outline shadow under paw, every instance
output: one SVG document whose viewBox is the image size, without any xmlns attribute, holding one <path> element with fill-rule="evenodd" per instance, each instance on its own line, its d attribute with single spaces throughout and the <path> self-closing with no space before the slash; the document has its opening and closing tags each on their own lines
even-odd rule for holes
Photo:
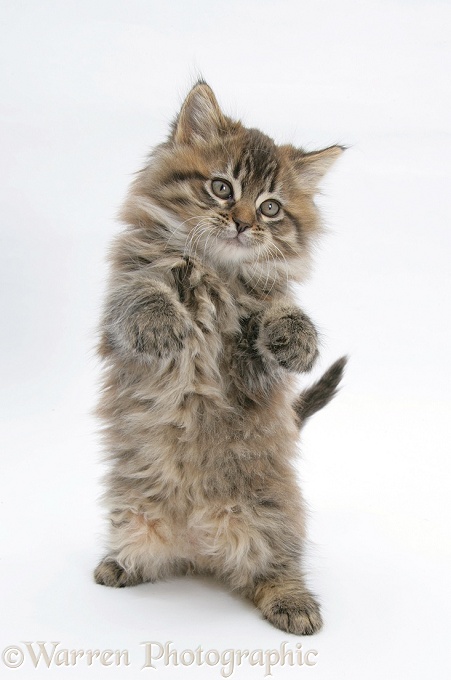
<svg viewBox="0 0 451 680">
<path fill-rule="evenodd" d="M 133 586 L 143 582 L 142 577 L 128 573 L 114 560 L 110 559 L 105 559 L 99 563 L 94 572 L 94 578 L 96 583 L 102 585 L 119 588 L 129 586 Z"/>
</svg>

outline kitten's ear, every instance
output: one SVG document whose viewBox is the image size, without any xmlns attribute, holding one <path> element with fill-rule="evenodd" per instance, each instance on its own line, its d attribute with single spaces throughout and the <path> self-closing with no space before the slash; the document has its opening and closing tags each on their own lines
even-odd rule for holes
<svg viewBox="0 0 451 680">
<path fill-rule="evenodd" d="M 345 151 L 346 147 L 335 145 L 319 151 L 311 152 L 305 152 L 294 148 L 291 156 L 295 166 L 301 186 L 307 191 L 312 192 L 316 191 L 319 183 L 323 177 L 339 156 Z"/>
<path fill-rule="evenodd" d="M 189 143 L 196 137 L 206 140 L 214 134 L 223 132 L 228 126 L 227 121 L 218 104 L 215 96 L 211 88 L 204 81 L 199 81 L 190 91 L 183 104 L 180 112 L 173 125 L 172 138 L 176 143 Z"/>
</svg>

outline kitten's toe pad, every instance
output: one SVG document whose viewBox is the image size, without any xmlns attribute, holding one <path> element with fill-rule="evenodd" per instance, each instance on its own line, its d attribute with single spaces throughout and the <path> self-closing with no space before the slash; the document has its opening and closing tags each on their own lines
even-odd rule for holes
<svg viewBox="0 0 451 680">
<path fill-rule="evenodd" d="M 119 588 L 123 587 L 136 585 L 142 582 L 142 578 L 137 575 L 128 574 L 114 559 L 105 559 L 99 563 L 94 572 L 94 578 L 96 583 L 102 585 Z"/>
</svg>

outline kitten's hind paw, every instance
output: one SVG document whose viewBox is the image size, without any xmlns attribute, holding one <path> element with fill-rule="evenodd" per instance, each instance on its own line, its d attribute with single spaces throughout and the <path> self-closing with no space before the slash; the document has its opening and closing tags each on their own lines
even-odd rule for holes
<svg viewBox="0 0 451 680">
<path fill-rule="evenodd" d="M 299 635 L 310 635 L 319 631 L 323 625 L 319 605 L 313 596 L 303 585 L 301 581 L 296 582 L 276 583 L 269 581 L 260 585 L 257 591 L 252 599 L 267 620 L 276 627 L 284 631 Z"/>
<path fill-rule="evenodd" d="M 127 573 L 114 559 L 106 558 L 99 563 L 94 572 L 94 578 L 96 583 L 102 585 L 119 588 L 129 586 L 133 586 L 143 582 L 143 579 L 139 575 Z"/>
<path fill-rule="evenodd" d="M 263 613 L 266 619 L 276 627 L 284 631 L 299 635 L 310 635 L 319 631 L 322 626 L 322 620 L 318 604 L 312 598 L 304 596 L 294 600 L 290 600 L 282 599 L 274 601 Z"/>
</svg>

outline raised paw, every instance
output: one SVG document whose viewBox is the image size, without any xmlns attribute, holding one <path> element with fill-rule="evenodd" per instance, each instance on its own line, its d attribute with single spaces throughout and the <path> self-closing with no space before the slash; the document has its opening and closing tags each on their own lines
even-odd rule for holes
<svg viewBox="0 0 451 680">
<path fill-rule="evenodd" d="M 183 348 L 185 340 L 191 328 L 188 320 L 181 307 L 176 306 L 165 294 L 157 292 L 137 305 L 130 318 L 130 332 L 132 344 L 136 352 L 141 355 L 155 355 L 159 358 L 178 354 Z"/>
<path fill-rule="evenodd" d="M 144 580 L 138 575 L 129 574 L 113 559 L 106 558 L 99 563 L 94 572 L 94 579 L 97 584 L 118 588 L 137 585 Z"/>
<path fill-rule="evenodd" d="M 280 365 L 289 370 L 297 372 L 305 372 L 311 369 L 318 354 L 318 338 L 316 330 L 308 316 L 299 309 L 295 308 L 283 308 L 267 315 L 263 318 L 260 334 L 260 341 L 266 350 L 274 356 Z"/>
</svg>

